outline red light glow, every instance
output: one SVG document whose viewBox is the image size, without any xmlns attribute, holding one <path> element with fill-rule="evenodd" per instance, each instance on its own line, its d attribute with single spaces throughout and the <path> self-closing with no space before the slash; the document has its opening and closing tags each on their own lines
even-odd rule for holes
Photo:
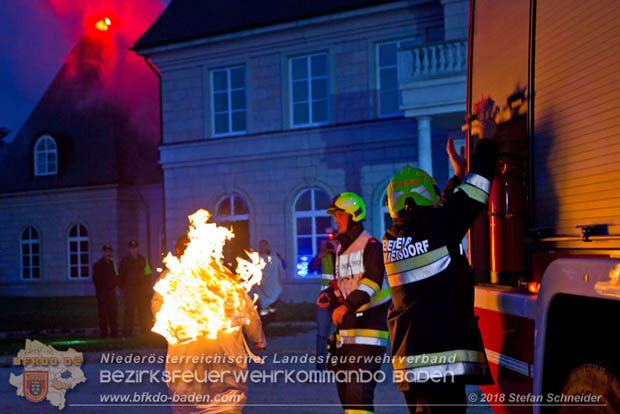
<svg viewBox="0 0 620 414">
<path fill-rule="evenodd" d="M 95 28 L 98 30 L 103 31 L 108 31 L 111 25 L 111 20 L 107 17 L 97 21 L 95 24 Z"/>
</svg>

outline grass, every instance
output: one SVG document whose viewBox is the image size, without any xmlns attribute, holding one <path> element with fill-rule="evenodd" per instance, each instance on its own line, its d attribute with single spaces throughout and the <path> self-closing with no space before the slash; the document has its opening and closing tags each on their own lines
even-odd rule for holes
<svg viewBox="0 0 620 414">
<path fill-rule="evenodd" d="M 125 339 L 119 338 L 79 337 L 50 337 L 44 338 L 34 337 L 29 339 L 35 339 L 45 344 L 53 346 L 56 349 L 62 351 L 72 348 L 79 352 L 95 352 L 125 350 L 158 349 L 165 349 L 167 346 L 165 339 L 159 335 L 155 334 L 150 334 L 146 336 L 133 336 Z M 267 338 L 271 338 L 294 335 L 312 330 L 312 326 L 286 325 L 267 325 L 264 329 Z M 0 355 L 6 355 L 15 356 L 25 345 L 25 338 L 8 338 L 0 340 Z"/>
<path fill-rule="evenodd" d="M 96 298 L 88 297 L 0 297 L 0 309 L 4 310 L 0 314 L 0 331 L 29 331 L 34 333 L 44 330 L 56 329 L 63 330 L 98 327 Z M 279 305 L 275 320 L 279 322 L 310 321 L 315 320 L 314 311 L 316 306 L 312 303 L 300 303 L 284 302 Z M 120 323 L 123 313 L 120 297 L 118 303 L 118 317 Z"/>
<path fill-rule="evenodd" d="M 300 303 L 286 302 L 281 302 L 277 307 L 275 321 L 281 322 L 304 321 L 315 321 L 315 311 L 316 305 L 313 303 L 304 302 Z"/>
<path fill-rule="evenodd" d="M 48 329 L 93 328 L 98 326 L 97 317 L 97 307 L 95 297 L 0 297 L 0 309 L 4 310 L 0 314 L 0 331 L 38 331 Z"/>
<path fill-rule="evenodd" d="M 166 348 L 166 341 L 158 335 L 136 336 L 125 339 L 85 337 L 75 331 L 81 329 L 98 327 L 96 297 L 1 297 L 0 302 L 0 332 L 22 331 L 26 334 L 13 338 L 0 339 L 0 355 L 15 355 L 25 345 L 25 338 L 35 339 L 61 350 L 72 347 L 81 352 L 113 350 L 130 350 Z M 280 303 L 275 320 L 281 324 L 265 326 L 265 333 L 268 338 L 292 335 L 309 331 L 314 328 L 307 325 L 295 325 L 294 322 L 305 321 L 314 321 L 314 303 Z M 54 330 L 57 332 L 51 336 L 43 334 L 47 330 Z M 123 313 L 119 299 L 119 324 Z"/>
</svg>

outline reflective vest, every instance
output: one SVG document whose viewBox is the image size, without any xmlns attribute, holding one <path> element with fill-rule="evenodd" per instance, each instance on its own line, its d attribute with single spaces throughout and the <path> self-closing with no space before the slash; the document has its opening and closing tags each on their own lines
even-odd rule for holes
<svg viewBox="0 0 620 414">
<path fill-rule="evenodd" d="M 334 278 L 334 270 L 333 255 L 329 253 L 323 256 L 321 263 L 321 270 L 322 272 L 320 286 L 322 291 L 328 288 L 330 283 Z"/>
<path fill-rule="evenodd" d="M 335 276 L 336 282 L 344 298 L 355 290 L 361 290 L 369 295 L 370 301 L 357 309 L 358 314 L 391 301 L 390 288 L 385 277 L 381 287 L 374 281 L 363 276 L 365 271 L 363 256 L 368 241 L 371 237 L 365 230 L 343 253 L 339 255 L 340 245 L 337 250 L 335 268 Z M 338 341 L 341 345 L 348 344 L 387 346 L 388 334 L 386 330 L 364 328 L 354 329 L 339 329 Z"/>
</svg>

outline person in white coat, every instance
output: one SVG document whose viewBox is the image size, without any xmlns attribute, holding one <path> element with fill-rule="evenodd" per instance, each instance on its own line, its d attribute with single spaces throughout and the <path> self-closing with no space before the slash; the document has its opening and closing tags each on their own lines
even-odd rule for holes
<svg viewBox="0 0 620 414">
<path fill-rule="evenodd" d="M 269 244 L 266 240 L 259 241 L 259 253 L 262 259 L 266 263 L 262 271 L 262 278 L 260 284 L 255 286 L 254 291 L 258 296 L 259 300 L 258 304 L 260 309 L 260 316 L 264 323 L 274 319 L 276 310 L 275 304 L 276 304 L 282 291 L 281 281 L 283 276 L 283 266 L 278 254 L 272 254 Z"/>
</svg>

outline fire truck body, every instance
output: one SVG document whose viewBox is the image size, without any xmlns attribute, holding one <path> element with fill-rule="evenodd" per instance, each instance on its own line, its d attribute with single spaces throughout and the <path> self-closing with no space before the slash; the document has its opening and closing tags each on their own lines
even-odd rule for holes
<svg viewBox="0 0 620 414">
<path fill-rule="evenodd" d="M 478 99 L 491 96 L 503 109 L 498 119 L 499 162 L 489 204 L 489 215 L 480 218 L 469 235 L 470 256 L 478 281 L 475 306 L 495 384 L 482 389 L 496 413 L 590 412 L 620 412 L 619 358 L 620 342 L 616 333 L 616 318 L 620 313 L 620 190 L 620 57 L 620 1 L 538 0 L 471 0 L 468 81 L 468 120 Z M 598 407 L 557 406 L 556 397 L 589 393 L 603 395 Z M 475 145 L 476 137 L 468 136 L 468 151 Z"/>
</svg>

